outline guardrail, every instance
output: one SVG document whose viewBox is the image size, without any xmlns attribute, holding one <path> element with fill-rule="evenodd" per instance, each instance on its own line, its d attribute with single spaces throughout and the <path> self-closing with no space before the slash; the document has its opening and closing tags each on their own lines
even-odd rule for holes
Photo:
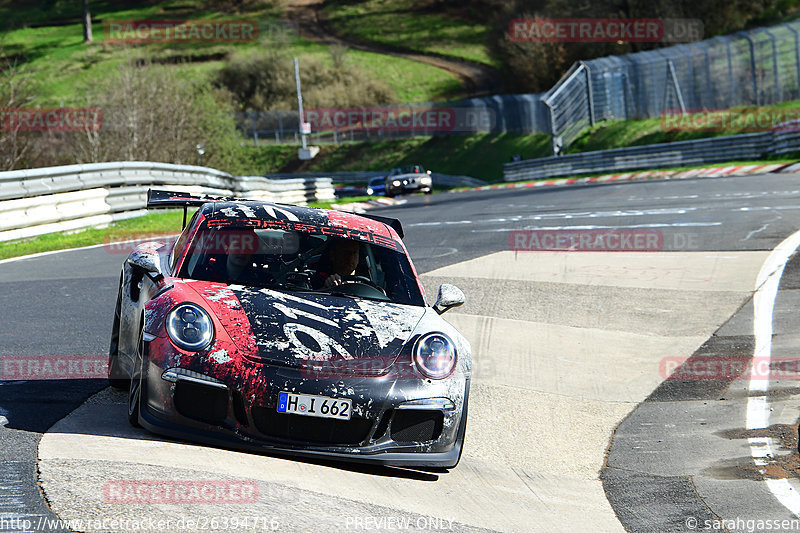
<svg viewBox="0 0 800 533">
<path fill-rule="evenodd" d="M 385 176 L 389 174 L 390 170 L 378 170 L 374 171 L 361 171 L 293 174 L 285 173 L 269 174 L 265 176 L 269 178 L 282 179 L 298 177 L 311 178 L 324 176 L 325 177 L 330 177 L 334 183 L 350 183 L 364 185 L 366 186 L 369 180 L 375 177 Z M 431 175 L 434 186 L 443 186 L 447 187 L 468 186 L 473 187 L 487 185 L 486 181 L 474 177 L 458 175 L 450 175 L 434 172 Z"/>
<path fill-rule="evenodd" d="M 515 181 L 543 179 L 593 173 L 612 173 L 632 170 L 689 166 L 737 160 L 757 160 L 768 156 L 786 154 L 800 151 L 800 129 L 789 131 L 772 131 L 630 147 L 532 159 L 504 164 L 504 181 Z"/>
<path fill-rule="evenodd" d="M 161 187 L 193 193 L 241 196 L 252 199 L 282 203 L 305 204 L 310 201 L 323 201 L 336 199 L 330 177 L 302 177 L 286 179 L 271 179 L 259 176 L 238 177 L 207 167 L 145 162 L 114 162 L 20 170 L 0 173 L 0 242 L 109 223 L 118 220 L 145 215 L 147 188 Z"/>
</svg>

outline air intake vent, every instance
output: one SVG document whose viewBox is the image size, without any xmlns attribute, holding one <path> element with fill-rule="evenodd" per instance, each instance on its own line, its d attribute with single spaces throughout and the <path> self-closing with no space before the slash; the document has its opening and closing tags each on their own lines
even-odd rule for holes
<svg viewBox="0 0 800 533">
<path fill-rule="evenodd" d="M 396 410 L 394 417 L 391 424 L 391 436 L 393 440 L 400 442 L 424 442 L 438 439 L 441 434 L 443 425 L 443 414 L 441 411 L 429 410 Z"/>
<path fill-rule="evenodd" d="M 175 385 L 174 400 L 176 409 L 181 415 L 212 424 L 220 424 L 226 419 L 228 411 L 228 391 L 217 387 L 209 386 L 194 382 L 179 380 Z"/>
</svg>

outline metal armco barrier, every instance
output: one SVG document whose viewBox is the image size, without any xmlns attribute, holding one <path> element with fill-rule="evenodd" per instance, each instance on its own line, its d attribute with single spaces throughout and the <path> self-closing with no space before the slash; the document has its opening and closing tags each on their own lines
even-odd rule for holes
<svg viewBox="0 0 800 533">
<path fill-rule="evenodd" d="M 146 214 L 146 193 L 149 187 L 161 187 L 193 193 L 241 196 L 252 199 L 283 203 L 304 204 L 310 201 L 325 201 L 335 199 L 331 178 L 327 177 L 306 177 L 283 179 L 271 179 L 259 176 L 238 177 L 207 167 L 145 162 L 113 162 L 0 172 L 0 242 L 50 233 L 68 231 Z"/>
<path fill-rule="evenodd" d="M 540 158 L 504 164 L 504 181 L 516 181 L 562 177 L 593 173 L 611 173 L 631 170 L 688 166 L 736 160 L 757 160 L 766 156 L 787 154 L 800 151 L 800 129 L 796 131 L 773 131 L 631 147 Z"/>
<path fill-rule="evenodd" d="M 283 179 L 300 177 L 305 178 L 328 177 L 335 183 L 350 183 L 366 185 L 370 179 L 385 176 L 389 174 L 390 170 L 378 170 L 374 171 L 362 171 L 340 172 L 292 174 L 283 173 L 266 175 L 267 178 Z M 479 186 L 487 184 L 484 180 L 468 176 L 441 174 L 443 173 L 432 172 L 431 175 L 434 186 L 456 187 L 457 186 Z"/>
</svg>

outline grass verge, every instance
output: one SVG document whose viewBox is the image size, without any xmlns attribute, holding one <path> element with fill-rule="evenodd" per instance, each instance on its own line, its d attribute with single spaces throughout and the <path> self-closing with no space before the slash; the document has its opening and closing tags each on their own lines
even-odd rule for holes
<svg viewBox="0 0 800 533">
<path fill-rule="evenodd" d="M 426 53 L 434 53 L 498 67 L 499 63 L 489 55 L 486 44 L 489 27 L 485 23 L 486 15 L 470 8 L 453 9 L 446 13 L 437 12 L 415 0 L 367 0 L 359 2 L 336 0 L 327 4 L 323 12 L 329 25 L 338 33 L 350 36 L 362 42 L 367 42 Z"/>
<path fill-rule="evenodd" d="M 293 172 L 323 172 L 389 170 L 394 167 L 412 164 L 421 164 L 432 171 L 446 174 L 470 176 L 492 182 L 503 180 L 503 163 L 511 161 L 512 156 L 518 155 L 526 159 L 550 155 L 550 137 L 544 134 L 530 135 L 503 134 L 499 135 L 484 134 L 431 137 L 420 137 L 369 142 L 348 143 L 321 146 L 320 154 L 314 159 L 292 168 Z M 280 151 L 281 146 L 259 146 L 253 150 Z"/>
<path fill-rule="evenodd" d="M 0 243 L 0 260 L 20 256 L 44 252 L 102 244 L 112 245 L 130 239 L 147 239 L 159 235 L 174 234 L 180 232 L 182 223 L 183 210 L 169 210 L 167 211 L 150 213 L 144 216 L 112 223 L 107 227 L 96 227 L 83 229 L 68 233 L 56 233 L 38 236 L 29 239 Z"/>
<path fill-rule="evenodd" d="M 234 51 L 280 47 L 286 49 L 287 53 L 302 58 L 312 56 L 326 60 L 330 58 L 329 47 L 304 40 L 291 32 L 281 18 L 283 13 L 270 3 L 243 3 L 240 11 L 223 12 L 207 10 L 207 2 L 195 0 L 157 2 L 149 5 L 133 2 L 100 1 L 91 3 L 93 43 L 85 46 L 80 21 L 80 2 L 58 2 L 45 9 L 17 6 L 11 0 L 0 0 L 0 58 L 6 56 L 26 66 L 37 95 L 35 104 L 45 106 L 74 106 L 89 105 L 82 89 L 89 86 L 94 80 L 110 76 L 120 64 L 146 57 L 154 61 L 170 64 L 184 76 L 204 81 L 212 78 Z M 166 20 L 171 19 L 205 20 L 209 19 L 258 21 L 259 35 L 255 41 L 239 43 L 145 43 L 133 44 L 109 42 L 104 32 L 106 22 L 133 20 Z M 346 61 L 392 86 L 399 102 L 422 102 L 436 100 L 459 91 L 461 85 L 455 77 L 434 67 L 409 60 L 360 51 L 350 50 Z"/>
</svg>

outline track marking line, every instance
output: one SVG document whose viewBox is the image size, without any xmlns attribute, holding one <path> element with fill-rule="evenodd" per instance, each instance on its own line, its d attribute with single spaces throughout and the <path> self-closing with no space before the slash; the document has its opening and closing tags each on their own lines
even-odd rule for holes
<svg viewBox="0 0 800 533">
<path fill-rule="evenodd" d="M 800 231 L 796 231 L 782 242 L 772 251 L 763 264 L 756 281 L 756 291 L 754 295 L 754 314 L 753 321 L 755 344 L 751 376 L 748 386 L 750 394 L 747 404 L 746 429 L 763 429 L 769 426 L 770 407 L 766 394 L 754 395 L 752 393 L 766 393 L 769 388 L 769 379 L 773 325 L 773 313 L 781 278 L 786 264 L 790 258 L 800 246 Z M 791 486 L 788 479 L 764 479 L 767 487 L 780 503 L 796 516 L 800 517 L 800 493 Z M 771 438 L 750 438 L 748 441 L 752 458 L 757 466 L 765 467 L 774 456 Z M 762 369 L 766 372 L 763 375 L 758 371 Z"/>
</svg>

